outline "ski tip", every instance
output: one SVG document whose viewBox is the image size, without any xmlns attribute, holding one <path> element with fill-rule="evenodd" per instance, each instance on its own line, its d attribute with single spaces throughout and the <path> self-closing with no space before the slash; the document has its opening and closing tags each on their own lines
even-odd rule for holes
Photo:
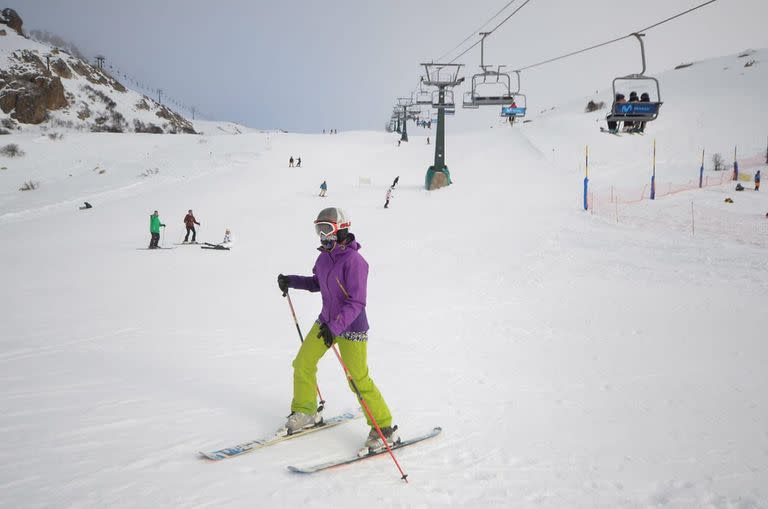
<svg viewBox="0 0 768 509">
<path fill-rule="evenodd" d="M 222 458 L 217 456 L 210 453 L 199 451 L 198 454 L 204 459 L 215 461 L 222 459 Z"/>
<path fill-rule="evenodd" d="M 309 471 L 298 467 L 292 466 L 288 466 L 287 469 L 292 472 L 295 473 L 303 474 L 307 474 L 312 473 Z"/>
</svg>

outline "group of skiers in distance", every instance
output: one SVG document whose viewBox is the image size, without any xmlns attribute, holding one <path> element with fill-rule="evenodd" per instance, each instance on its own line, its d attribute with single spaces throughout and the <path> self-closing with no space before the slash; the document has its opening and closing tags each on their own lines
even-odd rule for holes
<svg viewBox="0 0 768 509">
<path fill-rule="evenodd" d="M 167 226 L 160 220 L 158 210 L 155 210 L 150 216 L 150 231 L 151 237 L 148 249 L 156 249 L 160 248 L 159 244 L 160 238 L 160 228 L 164 228 Z M 195 225 L 200 226 L 201 224 L 195 217 L 192 209 L 189 209 L 183 220 L 186 230 L 186 234 L 181 244 L 197 244 Z M 220 244 L 203 243 L 207 246 L 217 248 L 228 249 L 227 245 L 231 243 L 231 233 L 229 228 L 226 228 L 224 238 Z M 190 232 L 192 235 L 191 241 L 189 240 Z"/>
<path fill-rule="evenodd" d="M 328 129 L 327 132 L 329 134 L 338 134 L 338 130 L 336 129 Z M 326 129 L 323 129 L 322 133 L 325 134 L 326 134 Z"/>
</svg>

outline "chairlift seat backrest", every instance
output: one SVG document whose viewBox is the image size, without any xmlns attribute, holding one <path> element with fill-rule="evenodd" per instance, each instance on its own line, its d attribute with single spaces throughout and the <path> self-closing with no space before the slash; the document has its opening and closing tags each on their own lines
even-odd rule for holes
<svg viewBox="0 0 768 509">
<path fill-rule="evenodd" d="M 618 103 L 614 102 L 611 113 L 608 115 L 607 120 L 612 121 L 641 121 L 646 122 L 655 120 L 658 116 L 659 110 L 662 102 L 624 102 Z"/>
</svg>

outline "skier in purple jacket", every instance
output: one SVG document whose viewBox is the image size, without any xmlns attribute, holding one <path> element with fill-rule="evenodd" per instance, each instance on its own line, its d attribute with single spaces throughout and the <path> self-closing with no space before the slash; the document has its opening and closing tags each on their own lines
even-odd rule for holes
<svg viewBox="0 0 768 509">
<path fill-rule="evenodd" d="M 338 346 L 342 357 L 357 387 L 390 446 L 400 441 L 396 426 L 392 426 L 392 418 L 385 401 L 368 373 L 367 356 L 368 323 L 365 309 L 366 303 L 368 264 L 359 253 L 360 245 L 349 231 L 351 223 L 341 209 L 332 207 L 321 210 L 315 222 L 315 229 L 321 240 L 320 253 L 315 263 L 312 276 L 287 275 L 279 274 L 278 279 L 279 288 L 284 294 L 291 288 L 321 293 L 322 309 L 318 318 L 306 337 L 293 363 L 294 373 L 294 386 L 291 413 L 285 427 L 292 433 L 315 426 L 323 420 L 316 407 L 316 374 L 318 361 L 335 342 Z M 365 445 L 370 451 L 385 448 L 370 418 L 366 416 L 371 429 Z"/>
</svg>

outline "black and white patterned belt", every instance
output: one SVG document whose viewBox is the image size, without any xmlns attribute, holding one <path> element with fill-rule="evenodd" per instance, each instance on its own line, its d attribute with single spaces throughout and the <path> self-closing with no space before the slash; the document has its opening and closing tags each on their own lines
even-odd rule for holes
<svg viewBox="0 0 768 509">
<path fill-rule="evenodd" d="M 367 331 L 357 332 L 349 331 L 347 332 L 343 332 L 338 336 L 351 341 L 362 342 L 368 342 L 368 335 Z M 319 320 L 315 320 L 317 325 L 321 325 L 321 322 Z"/>
</svg>

